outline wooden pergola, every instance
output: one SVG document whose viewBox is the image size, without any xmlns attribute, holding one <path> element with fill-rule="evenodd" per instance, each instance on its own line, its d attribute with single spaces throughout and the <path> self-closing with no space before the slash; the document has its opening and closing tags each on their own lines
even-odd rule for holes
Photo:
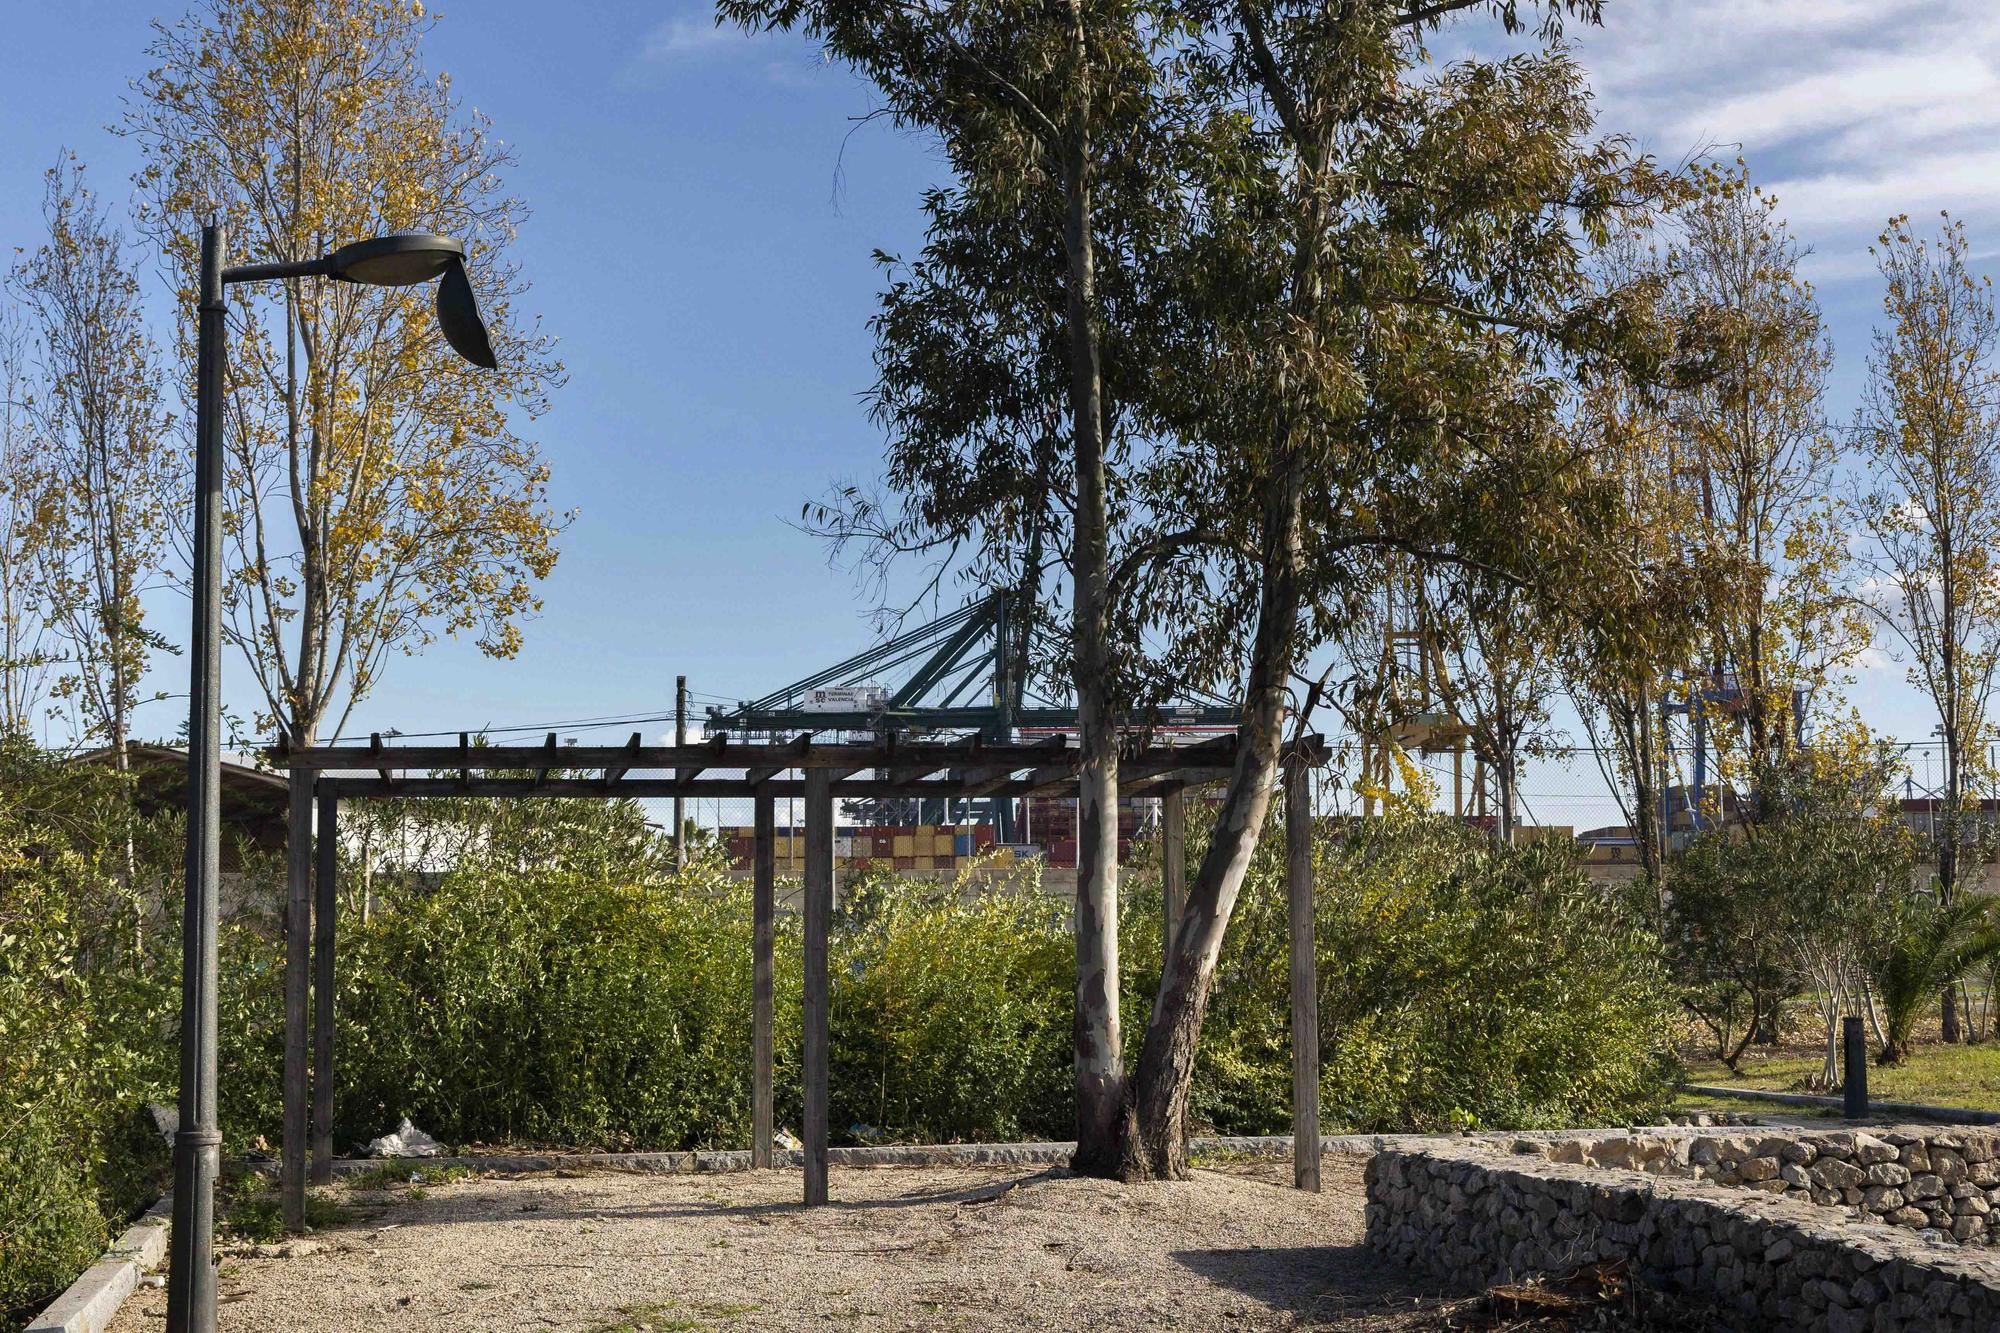
<svg viewBox="0 0 2000 1333">
<path fill-rule="evenodd" d="M 1017 744 L 983 740 L 816 743 L 811 735 L 777 745 L 736 742 L 725 736 L 697 744 L 646 747 L 636 732 L 625 746 L 560 746 L 552 733 L 541 746 L 475 745 L 463 734 L 456 745 L 342 745 L 272 749 L 269 761 L 290 773 L 281 1198 L 287 1226 L 303 1226 L 306 1183 L 331 1181 L 334 1092 L 335 903 L 340 802 L 346 798 L 578 797 L 582 798 L 735 797 L 754 801 L 753 924 L 753 1166 L 770 1167 L 773 1147 L 773 938 L 775 915 L 774 801 L 783 797 L 804 802 L 803 1150 L 806 1205 L 827 1202 L 828 1092 L 828 930 L 834 902 L 835 800 L 842 797 L 1015 797 L 1074 793 L 1078 751 L 1066 737 Z M 1294 1160 L 1298 1187 L 1318 1190 L 1318 1059 L 1308 771 L 1327 762 L 1326 743 L 1310 735 L 1284 750 L 1294 1082 Z M 1161 799 L 1168 929 L 1175 929 L 1185 898 L 1183 791 L 1228 777 L 1238 757 L 1234 733 L 1189 744 L 1131 743 L 1120 759 L 1121 794 Z"/>
</svg>

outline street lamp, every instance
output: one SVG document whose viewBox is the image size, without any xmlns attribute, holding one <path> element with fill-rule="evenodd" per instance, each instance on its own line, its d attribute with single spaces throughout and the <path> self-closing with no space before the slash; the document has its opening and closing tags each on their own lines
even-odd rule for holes
<svg viewBox="0 0 2000 1333">
<path fill-rule="evenodd" d="M 238 282 L 315 277 L 375 286 L 405 286 L 439 278 L 436 311 L 445 340 L 468 362 L 491 370 L 497 364 L 465 270 L 464 247 L 458 240 L 424 233 L 397 233 L 352 243 L 318 259 L 225 267 L 225 227 L 211 222 L 202 232 L 198 322 L 193 598 L 188 766 L 188 819 L 184 918 L 179 1120 L 174 1149 L 174 1192 L 167 1326 L 170 1333 L 212 1333 L 216 1326 L 216 1293 L 212 1249 L 214 1186 L 219 1170 L 221 1140 L 216 1113 L 217 1005 L 216 987 L 220 840 L 220 672 L 222 409 L 225 351 L 225 286 Z"/>
</svg>

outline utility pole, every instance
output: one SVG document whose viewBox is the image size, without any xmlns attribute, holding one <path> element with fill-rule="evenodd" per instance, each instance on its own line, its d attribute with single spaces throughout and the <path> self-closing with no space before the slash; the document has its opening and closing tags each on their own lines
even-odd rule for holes
<svg viewBox="0 0 2000 1333">
<path fill-rule="evenodd" d="M 673 815 L 674 825 L 673 840 L 676 868 L 683 868 L 686 863 L 684 840 L 684 809 L 682 796 L 677 794 L 673 799 Z M 675 742 L 677 747 L 684 746 L 686 742 L 687 677 L 683 674 L 676 677 L 676 723 Z"/>
</svg>

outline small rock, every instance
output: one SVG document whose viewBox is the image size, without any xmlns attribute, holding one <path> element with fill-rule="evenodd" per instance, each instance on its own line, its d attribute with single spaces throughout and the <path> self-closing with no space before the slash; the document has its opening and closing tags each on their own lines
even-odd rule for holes
<svg viewBox="0 0 2000 1333">
<path fill-rule="evenodd" d="M 1737 1170 L 1738 1178 L 1747 1184 L 1772 1180 L 1778 1176 L 1781 1164 L 1775 1156 L 1760 1156 L 1747 1159 L 1741 1163 Z M 1901 1183 L 1899 1182 L 1880 1182 L 1884 1183 Z"/>
</svg>

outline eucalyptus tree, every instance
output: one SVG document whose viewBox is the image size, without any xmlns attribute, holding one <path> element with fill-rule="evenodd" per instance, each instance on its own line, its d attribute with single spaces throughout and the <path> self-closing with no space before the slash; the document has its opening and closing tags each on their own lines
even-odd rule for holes
<svg viewBox="0 0 2000 1333">
<path fill-rule="evenodd" d="M 1361 613 L 1357 572 L 1383 553 L 1484 568 L 1550 601 L 1645 579 L 1604 553 L 1597 581 L 1577 577 L 1616 515 L 1615 492 L 1597 484 L 1563 418 L 1573 376 L 1660 368 L 1655 326 L 1621 293 L 1599 291 L 1583 270 L 1589 247 L 1678 189 L 1676 180 L 1616 141 L 1596 142 L 1580 71 L 1552 42 L 1567 17 L 1595 18 L 1595 3 L 1535 9 L 1544 46 L 1511 58 L 1426 69 L 1422 37 L 1458 11 L 1483 10 L 1518 32 L 1524 17 L 1511 3 L 1058 7 L 723 3 L 721 14 L 744 23 L 803 26 L 875 80 L 895 117 L 939 134 L 952 178 L 926 198 L 930 236 L 920 258 L 893 266 L 877 322 L 877 413 L 889 432 L 888 501 L 846 492 L 816 513 L 834 533 L 992 573 L 1030 565 L 1028 533 L 1050 534 L 1056 577 L 1072 589 L 1070 682 L 1083 715 L 1084 836 L 1078 906 L 1078 1167 L 1142 1178 L 1183 1174 L 1188 1081 L 1224 932 L 1270 809 L 1292 682 L 1308 652 Z M 1242 698 L 1238 757 L 1169 955 L 1131 1086 L 1116 1059 L 1116 948 L 1101 941 L 1116 901 L 1108 814 L 1115 799 L 1117 734 L 1166 680 L 1220 687 Z"/>
<path fill-rule="evenodd" d="M 1050 666 L 1073 694 L 1080 722 L 1076 956 L 1075 1081 L 1079 1170 L 1114 1171 L 1125 1090 L 1117 944 L 1117 820 L 1120 726 L 1138 690 L 1133 635 L 1116 618 L 1115 547 L 1137 499 L 1141 419 L 1129 400 L 1143 391 L 1149 359 L 1144 273 L 1180 224 L 1178 176 L 1199 166 L 1207 130 L 1177 118 L 1185 108 L 1163 77 L 1158 55 L 1179 24 L 1168 8 L 1129 0 L 1071 0 L 1055 5 L 877 0 L 718 0 L 718 17 L 748 26 L 802 28 L 874 82 L 896 122 L 937 136 L 951 179 L 925 196 L 930 241 L 907 265 L 883 256 L 891 276 L 875 326 L 880 374 L 873 408 L 890 433 L 888 480 L 899 500 L 883 506 L 851 491 L 816 513 L 838 535 L 878 539 L 883 550 L 969 556 L 970 573 L 1040 589 L 1046 579 L 1069 590 L 1068 661 Z"/>
<path fill-rule="evenodd" d="M 1164 658 L 1188 672 L 1239 681 L 1244 701 L 1238 760 L 1168 958 L 1135 1079 L 1127 1172 L 1138 1177 L 1183 1173 L 1187 1087 L 1219 946 L 1262 827 L 1280 760 L 1287 690 L 1301 662 L 1368 594 L 1354 575 L 1371 554 L 1396 550 L 1422 567 L 1476 569 L 1585 626 L 1613 658 L 1644 644 L 1649 625 L 1599 613 L 1655 582 L 1657 574 L 1620 559 L 1618 495 L 1591 466 L 1566 410 L 1579 381 L 1683 373 L 1679 348 L 1652 316 L 1651 292 L 1601 291 L 1588 268 L 1593 248 L 1681 195 L 1684 183 L 1615 139 L 1597 140 L 1583 74 L 1556 42 L 1566 20 L 1595 20 L 1598 5 L 1322 5 L 1248 1 L 1201 11 L 1202 29 L 1223 35 L 1188 52 L 1195 88 L 1219 105 L 1248 108 L 1258 160 L 1211 193 L 1177 272 L 1187 275 L 1187 340 L 1165 359 L 1179 368 L 1161 403 L 1179 461 L 1172 492 L 1153 497 L 1154 543 L 1199 533 L 1208 562 L 1198 579 L 1166 564 L 1148 586 L 1150 627 L 1176 641 Z M 1507 58 L 1429 67 L 1421 42 L 1452 14 L 1477 10 L 1518 34 L 1532 21 L 1540 43 Z"/>
</svg>

